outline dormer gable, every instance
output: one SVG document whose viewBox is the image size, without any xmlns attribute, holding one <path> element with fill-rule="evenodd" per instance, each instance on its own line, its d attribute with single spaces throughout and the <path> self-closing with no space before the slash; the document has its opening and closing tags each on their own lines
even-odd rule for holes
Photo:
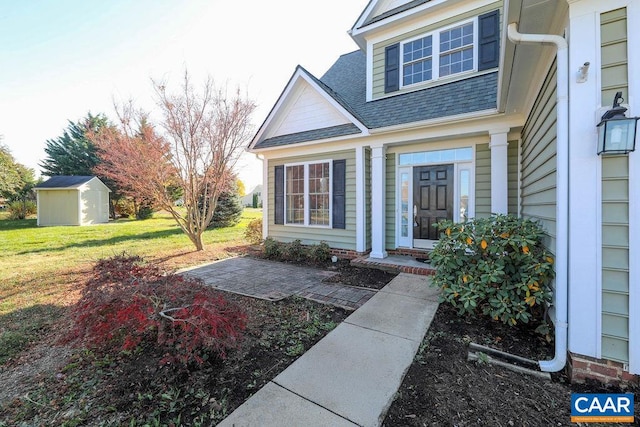
<svg viewBox="0 0 640 427">
<path fill-rule="evenodd" d="M 503 4 L 503 0 L 416 0 L 412 1 L 394 0 L 374 0 L 369 4 L 352 29 L 350 34 L 367 54 L 367 102 L 387 97 L 449 83 L 489 72 L 497 71 L 501 54 L 500 31 Z"/>
</svg>

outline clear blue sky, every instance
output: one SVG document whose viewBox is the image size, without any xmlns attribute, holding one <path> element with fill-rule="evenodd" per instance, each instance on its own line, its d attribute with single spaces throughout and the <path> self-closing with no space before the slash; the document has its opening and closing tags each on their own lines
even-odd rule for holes
<svg viewBox="0 0 640 427">
<path fill-rule="evenodd" d="M 39 172 L 38 163 L 46 156 L 43 150 L 46 140 L 60 136 L 70 120 L 76 121 L 90 112 L 113 116 L 113 100 L 124 101 L 131 98 L 140 106 L 150 109 L 154 106 L 150 78 L 163 79 L 177 86 L 181 72 L 186 67 L 198 83 L 210 74 L 218 84 L 240 85 L 259 104 L 253 120 L 256 127 L 261 124 L 299 63 L 319 78 L 340 55 L 358 49 L 347 33 L 369 0 L 274 0 L 0 0 L 0 133 L 17 161 Z M 249 189 L 260 182 L 259 163 L 248 157 L 242 163 L 241 177 Z"/>
</svg>

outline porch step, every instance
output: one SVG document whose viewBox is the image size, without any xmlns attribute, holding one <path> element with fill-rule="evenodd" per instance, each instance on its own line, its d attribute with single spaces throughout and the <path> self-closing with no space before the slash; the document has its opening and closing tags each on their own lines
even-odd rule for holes
<svg viewBox="0 0 640 427">
<path fill-rule="evenodd" d="M 390 255 L 385 259 L 371 258 L 367 255 L 352 260 L 351 265 L 359 267 L 370 268 L 397 273 L 407 273 L 419 275 L 431 275 L 435 274 L 435 269 L 428 263 L 417 261 L 414 257 L 405 255 Z"/>
</svg>

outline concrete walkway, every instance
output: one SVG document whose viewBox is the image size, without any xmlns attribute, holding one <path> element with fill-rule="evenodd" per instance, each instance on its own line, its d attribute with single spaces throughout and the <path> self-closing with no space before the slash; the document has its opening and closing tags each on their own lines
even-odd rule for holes
<svg viewBox="0 0 640 427">
<path fill-rule="evenodd" d="M 377 291 L 375 290 L 322 282 L 326 279 L 338 274 L 337 272 L 327 271 L 314 268 L 246 257 L 236 257 L 180 271 L 183 274 L 199 278 L 206 284 L 222 290 L 252 297 L 275 301 L 295 295 L 323 303 L 329 304 L 351 310 L 355 310 L 371 298 Z"/>
<path fill-rule="evenodd" d="M 430 287 L 428 277 L 401 273 L 335 329 L 227 417 L 218 426 L 380 426 L 400 384 L 435 314 L 438 304 L 438 290 Z"/>
</svg>

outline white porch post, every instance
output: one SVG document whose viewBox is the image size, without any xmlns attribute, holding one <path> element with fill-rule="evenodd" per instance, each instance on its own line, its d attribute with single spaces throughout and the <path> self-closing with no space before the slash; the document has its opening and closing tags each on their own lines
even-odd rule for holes
<svg viewBox="0 0 640 427">
<path fill-rule="evenodd" d="M 372 249 L 370 256 L 372 258 L 386 258 L 388 254 L 385 250 L 385 178 L 386 146 L 371 146 L 371 195 Z"/>
<path fill-rule="evenodd" d="M 365 147 L 356 147 L 355 151 L 356 171 L 356 251 L 360 253 L 364 252 L 366 249 L 366 226 L 365 203 L 365 182 L 366 178 L 365 173 Z"/>
<path fill-rule="evenodd" d="M 508 146 L 507 136 L 509 131 L 509 128 L 490 130 L 490 142 L 489 146 L 491 153 L 491 212 L 498 214 L 508 214 Z"/>
<path fill-rule="evenodd" d="M 268 237 L 269 229 L 269 223 L 270 219 L 268 214 L 269 210 L 269 201 L 270 195 L 268 192 L 269 185 L 268 176 L 269 161 L 265 158 L 263 160 L 262 158 L 263 178 L 263 187 L 261 197 L 262 195 L 262 238 L 265 239 Z"/>
</svg>

